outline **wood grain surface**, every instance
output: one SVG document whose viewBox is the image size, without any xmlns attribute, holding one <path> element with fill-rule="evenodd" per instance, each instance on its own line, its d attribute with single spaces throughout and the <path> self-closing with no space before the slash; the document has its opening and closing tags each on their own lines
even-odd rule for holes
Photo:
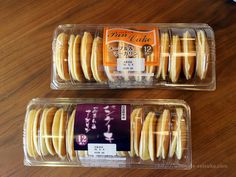
<svg viewBox="0 0 236 177">
<path fill-rule="evenodd" d="M 123 177 L 130 176 L 134 177 L 169 176 L 236 176 L 236 96 L 236 5 L 233 1 L 217 0 L 197 0 L 165 1 L 139 0 L 133 1 L 129 0 L 109 1 L 98 0 L 62 1 L 50 1 L 46 0 L 36 1 L 0 0 L 0 7 L 0 81 L 0 171 L 0 177 L 16 176 L 20 177 L 33 176 L 41 177 L 45 176 L 56 177 L 72 176 L 83 177 L 117 177 Z M 192 135 L 193 169 L 188 171 L 141 169 L 84 168 L 24 167 L 23 162 L 22 133 L 26 106 L 29 101 L 36 97 L 53 97 L 110 98 L 168 98 L 183 99 L 188 102 L 192 110 Z M 208 23 L 215 30 L 216 44 L 216 56 L 217 90 L 213 92 L 204 92 L 149 89 L 115 90 L 81 91 L 54 91 L 50 90 L 51 47 L 53 30 L 60 24 L 71 23 L 140 23 L 152 22 L 185 22 L 189 23 L 196 22 Z"/>
</svg>

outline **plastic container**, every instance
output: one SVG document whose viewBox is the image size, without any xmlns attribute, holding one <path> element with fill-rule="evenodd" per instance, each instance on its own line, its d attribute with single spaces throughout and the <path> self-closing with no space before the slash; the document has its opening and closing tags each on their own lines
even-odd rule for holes
<svg viewBox="0 0 236 177">
<path fill-rule="evenodd" d="M 115 99 L 73 99 L 69 98 L 43 99 L 38 98 L 33 100 L 28 104 L 26 114 L 23 134 L 24 164 L 28 166 L 61 166 L 106 167 L 112 167 L 123 168 L 128 167 L 133 168 L 180 169 L 190 169 L 192 165 L 191 132 L 191 126 L 190 109 L 186 102 L 179 100 L 169 100 L 165 99 L 145 100 Z"/>
<path fill-rule="evenodd" d="M 191 24 L 168 23 L 164 24 L 118 24 L 96 25 L 87 25 L 73 24 L 59 25 L 54 32 L 52 47 L 53 57 L 51 87 L 53 89 L 69 89 L 73 90 L 86 89 L 102 89 L 111 88 L 115 89 L 122 88 L 169 88 L 195 90 L 215 90 L 216 86 L 215 65 L 215 46 L 214 33 L 211 27 L 206 24 Z"/>
</svg>

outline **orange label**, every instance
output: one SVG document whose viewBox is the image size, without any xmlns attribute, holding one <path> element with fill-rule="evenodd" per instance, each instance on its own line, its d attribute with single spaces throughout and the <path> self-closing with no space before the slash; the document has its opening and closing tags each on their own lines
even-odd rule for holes
<svg viewBox="0 0 236 177">
<path fill-rule="evenodd" d="M 115 27 L 110 27 L 104 28 L 104 34 L 103 41 L 104 39 L 103 54 L 104 55 L 103 60 L 104 66 L 116 66 L 118 58 L 145 58 L 145 66 L 159 66 L 159 40 L 157 31 L 157 27 L 144 27 L 140 26 L 138 27 L 123 28 Z"/>
</svg>

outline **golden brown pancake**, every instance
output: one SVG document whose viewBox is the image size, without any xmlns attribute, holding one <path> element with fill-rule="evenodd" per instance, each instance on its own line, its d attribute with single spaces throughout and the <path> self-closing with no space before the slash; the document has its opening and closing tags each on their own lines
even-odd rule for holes
<svg viewBox="0 0 236 177">
<path fill-rule="evenodd" d="M 44 119 L 44 129 L 45 141 L 48 152 L 52 155 L 55 155 L 55 152 L 52 141 L 52 126 L 53 120 L 56 110 L 56 108 L 54 107 L 50 107 L 52 108 L 48 108 L 44 115 L 45 116 Z"/>
<path fill-rule="evenodd" d="M 130 149 L 129 153 L 130 157 L 134 157 L 135 156 L 134 147 L 134 121 L 135 115 L 137 111 L 137 109 L 134 109 L 131 114 L 130 119 Z"/>
<path fill-rule="evenodd" d="M 181 159 L 182 157 L 183 152 L 186 147 L 186 135 L 187 131 L 186 128 L 186 123 L 184 118 L 183 117 L 183 109 L 181 108 L 176 108 L 176 116 L 175 116 L 173 124 L 174 124 L 173 127 L 171 142 L 169 154 L 169 157 L 173 157 L 174 153 L 176 154 L 177 159 Z"/>
<path fill-rule="evenodd" d="M 30 110 L 27 116 L 26 133 L 26 144 L 27 152 L 30 157 L 32 157 L 36 158 L 37 154 L 37 152 L 34 146 L 33 139 L 33 126 L 35 119 L 36 110 L 35 109 L 31 109 L 33 110 Z"/>
<path fill-rule="evenodd" d="M 57 37 L 56 41 L 55 56 L 55 62 L 58 75 L 62 80 L 70 80 L 70 78 L 68 68 L 68 35 L 64 33 L 60 33 Z"/>
<path fill-rule="evenodd" d="M 205 79 L 207 73 L 208 67 L 208 66 L 209 48 L 206 35 L 204 31 L 202 30 L 201 30 L 197 32 L 196 45 L 197 56 L 196 57 L 196 67 L 197 75 L 201 80 Z"/>
<path fill-rule="evenodd" d="M 71 160 L 75 160 L 76 158 L 76 154 L 74 150 L 74 125 L 76 110 L 73 110 L 73 111 L 69 119 L 66 132 L 66 145 L 67 153 L 68 153 Z"/>
<path fill-rule="evenodd" d="M 139 144 L 142 125 L 141 123 L 142 115 L 142 108 L 136 108 L 132 111 L 131 115 L 130 124 L 130 135 L 131 141 L 130 143 L 131 145 L 129 153 L 131 157 L 135 156 L 135 148 L 137 152 L 136 155 L 139 155 Z"/>
<path fill-rule="evenodd" d="M 38 109 L 35 114 L 35 117 L 33 125 L 33 131 L 32 129 L 33 133 L 33 143 L 35 148 L 38 155 L 41 155 L 39 141 L 39 136 L 38 132 L 40 125 L 40 118 L 42 110 L 40 109 Z"/>
<path fill-rule="evenodd" d="M 98 82 L 104 82 L 108 79 L 107 78 L 104 71 L 103 64 L 103 42 L 102 38 L 98 37 L 96 37 L 95 39 L 94 37 L 92 48 L 91 63 L 91 67 L 94 79 Z"/>
<path fill-rule="evenodd" d="M 75 39 L 74 40 L 72 52 L 72 58 L 70 70 L 72 78 L 76 81 L 78 81 L 82 82 L 84 79 L 83 73 L 81 65 L 80 52 L 81 41 L 81 37 L 80 35 L 76 35 Z"/>
<path fill-rule="evenodd" d="M 168 71 L 169 57 L 169 36 L 167 32 L 166 33 L 162 33 L 161 36 L 161 44 L 160 49 L 161 47 L 160 59 L 160 63 L 156 77 L 158 78 L 162 77 L 163 80 L 166 80 L 167 75 Z"/>
<path fill-rule="evenodd" d="M 155 115 L 155 114 L 150 118 L 149 129 L 149 147 L 148 145 L 150 157 L 153 162 L 155 158 L 155 152 L 156 148 L 155 143 L 156 145 L 156 133 L 157 119 Z"/>
<path fill-rule="evenodd" d="M 185 76 L 187 80 L 191 79 L 193 75 L 195 66 L 195 53 L 196 53 L 195 49 L 193 36 L 192 38 L 190 34 L 187 30 L 183 35 L 182 45 L 183 53 L 183 69 Z"/>
<path fill-rule="evenodd" d="M 40 142 L 39 140 L 41 155 L 45 156 L 49 154 L 49 153 L 46 143 L 46 137 L 45 126 L 45 122 L 44 124 L 47 114 L 48 108 L 45 108 L 43 111 L 40 122 L 40 132 L 39 130 L 40 136 L 39 135 L 40 139 Z"/>
<path fill-rule="evenodd" d="M 143 112 L 142 108 L 137 108 L 137 110 L 134 120 L 134 147 L 135 153 L 138 157 L 139 156 L 140 146 L 141 128 L 142 130 L 142 120 Z"/>
<path fill-rule="evenodd" d="M 66 155 L 65 135 L 65 126 L 67 113 L 62 108 L 58 110 L 57 110 L 54 117 L 52 127 L 52 135 L 53 145 L 56 152 L 58 156 L 62 159 L 64 159 Z"/>
<path fill-rule="evenodd" d="M 169 139 L 170 125 L 170 111 L 167 109 L 165 109 L 158 120 L 157 127 L 157 134 L 156 138 L 157 144 L 157 152 L 156 156 L 157 158 L 162 157 L 160 158 L 165 159 L 167 156 L 169 144 Z"/>
<path fill-rule="evenodd" d="M 149 148 L 149 126 L 151 118 L 155 116 L 155 113 L 153 112 L 149 112 L 145 119 L 145 121 L 144 121 L 141 133 L 140 144 L 140 149 L 139 153 L 140 157 L 142 160 L 146 160 L 150 159 Z"/>
<path fill-rule="evenodd" d="M 81 54 L 80 52 L 81 56 L 81 63 L 83 72 L 86 79 L 90 81 L 94 78 L 92 77 L 91 64 L 91 54 L 92 48 L 93 38 L 91 34 L 92 33 L 86 32 L 85 31 L 81 41 Z"/>
<path fill-rule="evenodd" d="M 179 37 L 180 36 L 174 35 L 172 37 L 171 47 L 170 60 L 170 67 L 169 76 L 172 82 L 175 83 L 178 81 L 181 70 L 182 57 L 181 50 L 181 43 Z"/>
</svg>

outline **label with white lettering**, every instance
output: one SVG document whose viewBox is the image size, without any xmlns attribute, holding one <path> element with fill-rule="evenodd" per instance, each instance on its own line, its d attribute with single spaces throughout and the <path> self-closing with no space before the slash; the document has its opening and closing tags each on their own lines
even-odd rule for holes
<svg viewBox="0 0 236 177">
<path fill-rule="evenodd" d="M 74 150 L 86 150 L 90 151 L 89 154 L 94 155 L 108 155 L 110 154 L 115 155 L 116 151 L 130 151 L 130 104 L 78 104 L 76 110 L 76 114 L 74 128 Z M 111 148 L 111 152 L 106 149 Z"/>
</svg>

